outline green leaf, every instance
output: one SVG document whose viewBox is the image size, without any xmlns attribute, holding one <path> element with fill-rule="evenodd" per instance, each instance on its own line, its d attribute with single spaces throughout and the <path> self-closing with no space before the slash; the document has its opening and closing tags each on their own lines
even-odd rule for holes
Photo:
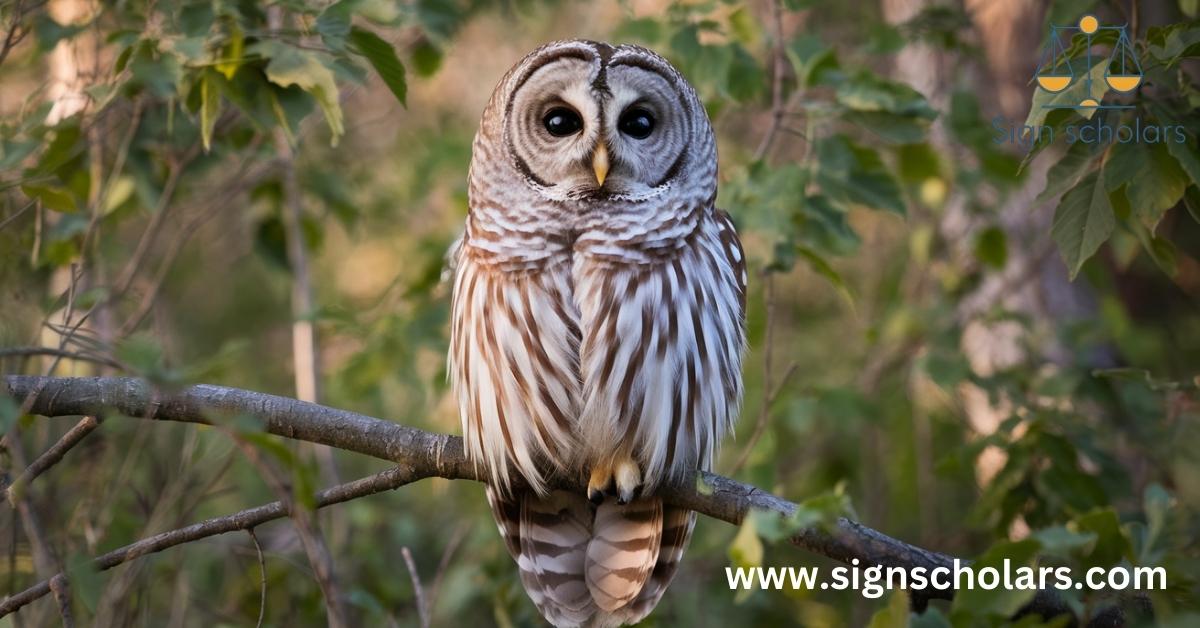
<svg viewBox="0 0 1200 628">
<path fill-rule="evenodd" d="M 885 111 L 849 111 L 842 116 L 845 121 L 857 125 L 874 134 L 887 143 L 900 145 L 917 143 L 925 139 L 929 128 L 929 122 L 925 118 L 900 115 Z"/>
<path fill-rule="evenodd" d="M 1200 0 L 1179 0 L 1180 11 L 1189 18 L 1195 18 L 1200 11 Z"/>
<path fill-rule="evenodd" d="M 1093 533 L 1097 536 L 1097 541 L 1092 551 L 1086 556 L 1085 563 L 1089 566 L 1108 567 L 1116 564 L 1124 558 L 1132 559 L 1132 549 L 1129 541 L 1123 533 L 1118 516 L 1113 508 L 1109 507 L 1104 509 L 1095 510 L 1075 519 L 1072 523 L 1074 530 Z"/>
<path fill-rule="evenodd" d="M 70 39 L 87 28 L 88 24 L 81 24 L 63 25 L 54 20 L 47 11 L 37 11 L 33 21 L 33 30 L 38 47 L 41 51 L 48 51 L 54 48 L 58 42 L 64 39 Z"/>
<path fill-rule="evenodd" d="M 972 564 L 971 568 L 975 573 L 975 587 L 962 589 L 957 592 L 951 608 L 956 612 L 964 611 L 976 616 L 1010 617 L 1036 595 L 1036 589 L 1020 588 L 1007 589 L 1003 585 L 1003 575 L 1006 570 L 1006 562 L 1009 571 L 1014 571 L 1020 567 L 1032 565 L 1040 547 L 1040 543 L 1032 538 L 1019 541 L 1001 541 L 992 546 L 979 560 Z M 1000 576 L 1000 585 L 990 590 L 979 586 L 979 573 L 986 568 L 997 570 Z"/>
<path fill-rule="evenodd" d="M 1180 164 L 1171 154 L 1166 145 L 1132 142 L 1114 145 L 1104 168 L 1104 182 L 1108 191 L 1113 192 L 1124 186 L 1126 196 L 1135 215 L 1153 232 L 1165 211 L 1171 208 L 1181 199 L 1188 184 L 1187 176 Z"/>
<path fill-rule="evenodd" d="M 1186 190 L 1184 199 L 1186 207 L 1189 213 L 1196 222 L 1200 224 L 1200 189 L 1196 186 L 1191 186 Z"/>
<path fill-rule="evenodd" d="M 1153 234 L 1150 229 L 1140 223 L 1135 222 L 1128 225 L 1134 234 L 1144 250 L 1148 253 L 1157 266 L 1168 276 L 1174 277 L 1178 271 L 1177 262 L 1177 254 L 1175 246 L 1171 241 Z"/>
<path fill-rule="evenodd" d="M 890 596 L 887 606 L 874 613 L 867 628 L 909 628 L 909 604 L 908 597 L 904 590 L 896 590 Z"/>
<path fill-rule="evenodd" d="M 354 2 L 350 0 L 341 0 L 330 5 L 323 10 L 316 20 L 316 29 L 325 44 L 331 49 L 339 52 L 344 50 L 347 36 L 351 33 L 351 15 Z"/>
<path fill-rule="evenodd" d="M 730 46 L 732 52 L 727 75 L 726 83 L 729 94 L 736 100 L 740 102 L 749 102 L 760 96 L 763 92 L 765 84 L 764 73 L 757 60 L 740 45 L 735 44 Z"/>
<path fill-rule="evenodd" d="M 763 545 L 755 529 L 755 519 L 751 517 L 746 517 L 729 547 L 728 554 L 731 562 L 735 567 L 750 568 L 761 566 L 763 561 L 764 551 Z"/>
<path fill-rule="evenodd" d="M 174 52 L 157 50 L 150 42 L 143 42 L 133 55 L 129 64 L 130 71 L 135 80 L 142 84 L 153 94 L 161 98 L 172 98 L 177 96 L 183 77 L 183 69 L 178 56 Z"/>
<path fill-rule="evenodd" d="M 1157 36 L 1150 38 L 1153 43 L 1148 47 L 1148 52 L 1169 67 L 1182 57 L 1196 55 L 1196 47 L 1200 42 L 1200 27 L 1193 23 L 1177 23 L 1169 26 L 1161 31 L 1161 42 Z"/>
<path fill-rule="evenodd" d="M 1166 528 L 1168 515 L 1172 505 L 1173 500 L 1170 494 L 1161 485 L 1154 483 L 1146 488 L 1143 498 L 1143 508 L 1146 515 L 1148 532 L 1147 537 L 1147 548 L 1151 547 Z"/>
<path fill-rule="evenodd" d="M 980 232 L 976 238 L 975 247 L 975 255 L 982 263 L 997 269 L 1002 269 L 1005 265 L 1007 258 L 1007 245 L 1005 232 L 1000 227 L 992 226 Z"/>
<path fill-rule="evenodd" d="M 1090 70 L 1094 93 L 1088 93 L 1088 83 L 1083 76 L 1078 76 L 1086 68 L 1080 60 L 1073 60 L 1072 65 L 1077 77 L 1074 83 L 1060 92 L 1052 93 L 1040 88 L 1035 89 L 1030 111 L 1024 125 L 1028 127 L 1041 127 L 1045 122 L 1048 114 L 1057 107 L 1075 107 L 1088 98 L 1102 99 L 1108 89 L 1105 77 L 1108 63 L 1106 59 L 1096 63 Z M 1072 110 L 1086 119 L 1091 119 L 1098 109 L 1092 108 L 1082 108 Z M 1098 94 L 1093 87 L 1097 85 L 1102 86 Z"/>
<path fill-rule="evenodd" d="M 829 282 L 853 309 L 854 301 L 843 278 L 825 259 L 812 249 L 804 246 L 797 246 L 796 251 L 808 264 L 811 269 Z"/>
<path fill-rule="evenodd" d="M 268 99 L 270 106 L 272 116 L 283 132 L 289 145 L 295 147 L 297 142 L 296 138 L 289 122 L 289 118 L 287 113 L 277 94 L 273 91 L 268 91 Z"/>
<path fill-rule="evenodd" d="M 1192 185 L 1200 185 L 1200 147 L 1198 147 L 1196 138 L 1188 136 L 1185 143 L 1167 142 L 1166 146 L 1171 155 L 1178 161 L 1179 165 L 1189 178 Z"/>
<path fill-rule="evenodd" d="M 1108 194 L 1097 172 L 1093 172 L 1080 181 L 1077 185 L 1065 194 L 1056 209 L 1052 227 L 1052 235 L 1068 268 L 1070 279 L 1074 279 L 1085 261 L 1091 257 L 1110 236 L 1115 226 L 1115 218 Z"/>
<path fill-rule="evenodd" d="M 921 615 L 914 615 L 911 619 L 910 628 L 951 628 L 951 623 L 935 606 L 929 605 Z"/>
<path fill-rule="evenodd" d="M 314 52 L 299 49 L 273 41 L 256 43 L 253 47 L 257 52 L 270 59 L 266 69 L 267 76 L 270 81 L 282 87 L 295 85 L 312 95 L 321 108 L 332 134 L 332 142 L 335 146 L 340 136 L 344 133 L 343 116 L 338 97 L 338 92 L 333 73 Z"/>
<path fill-rule="evenodd" d="M 415 69 L 418 76 L 425 77 L 432 76 L 440 68 L 443 56 L 441 49 L 428 40 L 422 40 L 413 49 L 411 55 L 412 64 Z"/>
<path fill-rule="evenodd" d="M 71 213 L 78 211 L 79 207 L 74 196 L 67 189 L 45 185 L 27 184 L 21 186 L 22 192 L 31 199 L 40 201 L 45 208 L 58 212 Z"/>
<path fill-rule="evenodd" d="M 1092 169 L 1097 162 L 1097 157 L 1103 154 L 1103 150 L 1098 150 L 1093 146 L 1083 142 L 1076 142 L 1071 144 L 1066 153 L 1049 170 L 1046 177 L 1046 186 L 1036 199 L 1035 204 L 1039 204 L 1058 197 L 1064 192 L 1076 186 L 1079 180 Z"/>
<path fill-rule="evenodd" d="M 387 42 L 372 32 L 355 27 L 350 32 L 350 40 L 360 54 L 366 57 L 401 104 L 406 106 L 406 85 L 405 70 L 403 65 L 398 58 L 391 44 Z"/>
<path fill-rule="evenodd" d="M 745 7 L 739 7 L 728 16 L 729 29 L 735 40 L 744 45 L 753 47 L 758 41 L 760 37 L 760 27 L 752 12 Z"/>
<path fill-rule="evenodd" d="M 1078 532 L 1063 526 L 1055 526 L 1033 532 L 1032 537 L 1040 542 L 1043 548 L 1043 553 L 1066 558 L 1078 551 L 1089 551 L 1098 538 L 1096 534 L 1089 532 Z"/>
<path fill-rule="evenodd" d="M 244 33 L 239 26 L 235 23 L 230 26 L 230 32 L 226 45 L 222 48 L 220 53 L 221 57 L 215 65 L 215 69 L 223 74 L 227 80 L 232 80 L 242 62 L 245 40 Z"/>
<path fill-rule="evenodd" d="M 815 249 L 827 254 L 840 255 L 853 254 L 862 241 L 848 222 L 846 211 L 833 203 L 826 196 L 814 194 L 805 197 L 804 202 L 797 205 L 794 210 L 793 222 L 797 223 L 797 234 L 800 241 L 811 245 Z"/>
<path fill-rule="evenodd" d="M 179 11 L 179 24 L 182 33 L 189 37 L 203 36 L 209 32 L 213 24 L 214 19 L 213 4 L 209 2 L 195 2 L 184 5 Z"/>
<path fill-rule="evenodd" d="M 815 36 L 807 35 L 796 38 L 787 46 L 787 56 L 792 65 L 797 78 L 798 87 L 803 88 L 810 86 L 820 81 L 825 73 L 837 67 L 837 62 L 833 49 L 825 45 L 821 39 Z"/>
<path fill-rule="evenodd" d="M 856 74 L 839 86 L 836 95 L 837 102 L 854 111 L 869 112 L 885 112 L 931 120 L 936 117 L 936 113 L 921 94 L 912 88 L 901 83 L 884 79 L 872 73 L 864 71 Z"/>
<path fill-rule="evenodd" d="M 899 185 L 887 169 L 876 151 L 855 145 L 843 136 L 833 136 L 819 143 L 817 149 L 817 180 L 825 194 L 844 203 L 861 204 L 875 209 L 889 211 L 902 215 L 906 213 L 905 201 Z"/>
<path fill-rule="evenodd" d="M 209 70 L 204 72 L 201 81 L 200 127 L 204 152 L 208 153 L 211 149 L 212 136 L 216 122 L 220 115 L 221 103 L 219 80 L 217 72 Z"/>
<path fill-rule="evenodd" d="M 114 211 L 132 197 L 136 187 L 135 182 L 133 177 L 126 175 L 122 175 L 117 177 L 112 181 L 107 190 L 104 197 L 104 203 L 102 209 L 102 214 L 107 215 Z"/>
<path fill-rule="evenodd" d="M 942 174 L 941 159 L 937 151 L 927 143 L 915 143 L 900 146 L 896 148 L 896 161 L 900 178 L 906 183 L 915 184 L 923 183 L 931 178 L 941 178 Z"/>
</svg>

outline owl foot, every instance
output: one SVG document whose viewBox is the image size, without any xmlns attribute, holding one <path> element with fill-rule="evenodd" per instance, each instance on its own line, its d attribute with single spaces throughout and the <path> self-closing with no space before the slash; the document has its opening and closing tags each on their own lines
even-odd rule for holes
<svg viewBox="0 0 1200 628">
<path fill-rule="evenodd" d="M 588 497 L 591 502 L 598 505 L 604 501 L 605 495 L 616 495 L 619 506 L 631 502 L 641 487 L 642 481 L 640 470 L 637 464 L 630 458 L 622 458 L 610 464 L 602 463 L 593 467 L 588 484 Z"/>
</svg>

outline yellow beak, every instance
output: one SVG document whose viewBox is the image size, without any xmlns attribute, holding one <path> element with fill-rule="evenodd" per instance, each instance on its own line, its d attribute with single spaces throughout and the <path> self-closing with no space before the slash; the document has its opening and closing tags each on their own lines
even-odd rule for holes
<svg viewBox="0 0 1200 628">
<path fill-rule="evenodd" d="M 609 163 L 608 152 L 605 144 L 602 142 L 597 145 L 593 157 L 592 164 L 598 185 L 602 186 L 609 170 Z"/>
</svg>

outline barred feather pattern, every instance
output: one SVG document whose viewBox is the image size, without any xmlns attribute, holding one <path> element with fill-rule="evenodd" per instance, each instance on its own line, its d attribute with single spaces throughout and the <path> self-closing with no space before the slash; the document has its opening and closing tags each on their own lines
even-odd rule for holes
<svg viewBox="0 0 1200 628">
<path fill-rule="evenodd" d="M 665 505 L 653 492 L 664 482 L 685 478 L 712 465 L 723 436 L 731 430 L 740 406 L 746 279 L 744 254 L 729 216 L 716 209 L 716 156 L 711 127 L 694 91 L 664 59 L 642 48 L 570 41 L 552 43 L 530 54 L 502 79 L 485 111 L 474 145 L 468 191 L 470 208 L 465 233 L 449 254 L 454 273 L 449 376 L 459 406 L 467 454 L 489 477 L 488 499 L 505 544 L 518 566 L 524 588 L 543 616 L 555 626 L 612 626 L 639 621 L 655 607 L 676 572 L 694 526 L 695 513 Z M 570 94 L 597 93 L 596 116 L 604 115 L 607 99 L 631 98 L 644 91 L 679 108 L 660 145 L 648 146 L 670 164 L 642 163 L 625 168 L 625 176 L 651 181 L 613 194 L 589 194 L 553 181 L 532 166 L 558 167 L 521 125 L 514 104 L 541 97 L 538 88 Z M 620 459 L 637 461 L 643 486 L 639 497 L 623 506 L 610 499 L 595 507 L 581 494 L 547 489 L 554 476 L 585 477 L 591 469 Z M 639 156 L 614 146 L 618 164 L 635 163 Z M 575 167 L 575 153 L 560 158 L 566 173 Z M 590 104 L 572 104 L 586 114 Z"/>
</svg>

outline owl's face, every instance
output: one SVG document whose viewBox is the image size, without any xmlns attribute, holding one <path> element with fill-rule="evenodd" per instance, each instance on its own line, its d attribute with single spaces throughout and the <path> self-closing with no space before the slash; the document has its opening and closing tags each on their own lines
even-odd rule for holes
<svg viewBox="0 0 1200 628">
<path fill-rule="evenodd" d="M 653 52 L 637 47 L 578 41 L 547 45 L 523 59 L 500 87 L 507 92 L 501 119 L 505 148 L 524 181 L 543 197 L 560 201 L 618 200 L 633 202 L 654 197 L 678 180 L 690 160 L 711 159 L 711 128 L 694 91 L 668 62 Z"/>
</svg>

